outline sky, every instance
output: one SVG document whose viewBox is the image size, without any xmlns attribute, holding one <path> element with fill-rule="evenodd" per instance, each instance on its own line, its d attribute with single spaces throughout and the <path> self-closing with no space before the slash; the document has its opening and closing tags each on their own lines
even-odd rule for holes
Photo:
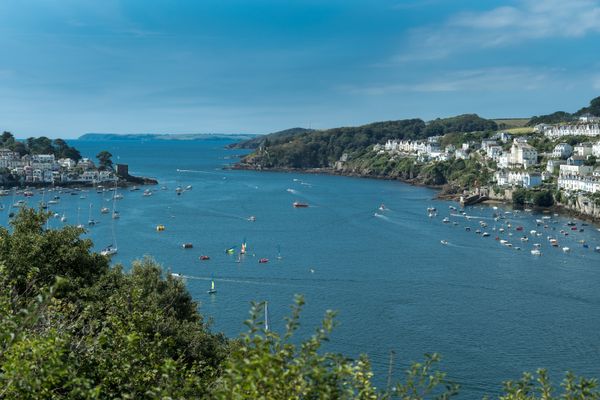
<svg viewBox="0 0 600 400">
<path fill-rule="evenodd" d="M 429 119 L 473 112 L 487 118 L 526 117 L 562 110 L 574 112 L 600 94 L 600 0 L 517 0 L 511 1 L 417 0 L 1 0 L 0 5 L 0 130 L 9 130 L 18 137 L 40 136 L 73 138 L 87 132 L 136 133 L 267 133 L 292 127 L 326 128 L 357 125 L 376 121 L 415 118 Z"/>
</svg>

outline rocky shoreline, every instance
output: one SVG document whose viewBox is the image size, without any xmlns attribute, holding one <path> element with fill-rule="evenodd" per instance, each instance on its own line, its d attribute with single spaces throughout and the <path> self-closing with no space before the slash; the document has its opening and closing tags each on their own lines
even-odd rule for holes
<svg viewBox="0 0 600 400">
<path fill-rule="evenodd" d="M 101 185 L 91 182 L 74 181 L 72 182 L 62 182 L 58 185 L 47 182 L 32 182 L 8 184 L 1 185 L 3 189 L 10 189 L 17 188 L 21 189 L 28 188 L 40 188 L 57 186 L 70 188 L 81 187 L 87 188 L 100 186 L 113 185 L 109 182 L 105 182 Z M 156 185 L 159 183 L 157 179 L 146 177 L 140 177 L 129 175 L 127 177 L 119 179 L 117 183 L 118 187 L 124 188 L 141 185 Z"/>
</svg>

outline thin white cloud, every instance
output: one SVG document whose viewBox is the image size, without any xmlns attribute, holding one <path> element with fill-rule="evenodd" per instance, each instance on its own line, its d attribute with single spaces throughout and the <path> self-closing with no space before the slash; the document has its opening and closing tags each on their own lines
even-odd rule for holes
<svg viewBox="0 0 600 400">
<path fill-rule="evenodd" d="M 426 60 L 443 58 L 453 53 L 477 49 L 507 46 L 528 41 L 547 38 L 577 38 L 600 33 L 600 0 L 519 0 L 514 6 L 504 6 L 482 12 L 464 12 L 451 17 L 439 27 L 426 27 L 414 30 L 409 38 L 409 50 L 404 54 L 397 56 L 396 61 Z"/>
<path fill-rule="evenodd" d="M 519 68 L 505 67 L 501 68 L 471 69 L 452 72 L 435 79 L 413 83 L 398 83 L 383 85 L 375 85 L 364 87 L 349 86 L 342 89 L 353 94 L 370 95 L 375 96 L 406 92 L 442 92 L 497 91 L 531 90 L 535 90 L 543 87 L 550 81 L 554 82 L 561 81 L 556 70 L 536 70 L 528 68 Z"/>
</svg>

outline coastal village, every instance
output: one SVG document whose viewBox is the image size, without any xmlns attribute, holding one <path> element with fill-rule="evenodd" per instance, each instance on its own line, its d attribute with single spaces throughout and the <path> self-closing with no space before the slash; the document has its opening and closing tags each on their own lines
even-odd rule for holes
<svg viewBox="0 0 600 400">
<path fill-rule="evenodd" d="M 600 117 L 586 114 L 579 117 L 577 121 L 557 124 L 539 124 L 528 130 L 520 129 L 517 134 L 512 130 L 500 131 L 478 142 L 474 141 L 466 141 L 459 147 L 452 144 L 441 147 L 442 136 L 433 136 L 423 140 L 388 140 L 384 143 L 373 145 L 373 151 L 379 155 L 387 155 L 390 159 L 413 158 L 416 162 L 431 163 L 456 159 L 474 159 L 480 161 L 483 168 L 493 168 L 493 179 L 488 182 L 482 182 L 468 194 L 478 193 L 487 198 L 499 197 L 506 200 L 505 191 L 509 193 L 518 188 L 533 189 L 542 187 L 564 193 L 568 197 L 574 195 L 593 195 L 600 192 Z"/>
<path fill-rule="evenodd" d="M 114 172 L 110 169 L 99 169 L 90 158 L 82 158 L 78 161 L 68 158 L 64 158 L 56 159 L 54 154 L 26 154 L 21 157 L 19 153 L 3 147 L 0 151 L 0 169 L 4 169 L 14 177 L 16 177 L 18 182 L 26 184 L 34 183 L 62 184 L 71 182 L 84 183 L 98 183 L 102 182 L 113 181 L 115 177 Z"/>
</svg>

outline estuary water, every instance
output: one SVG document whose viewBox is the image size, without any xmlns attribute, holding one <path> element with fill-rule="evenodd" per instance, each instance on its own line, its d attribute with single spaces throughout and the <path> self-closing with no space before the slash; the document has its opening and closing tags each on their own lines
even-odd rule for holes
<svg viewBox="0 0 600 400">
<path fill-rule="evenodd" d="M 100 214 L 100 207 L 112 207 L 111 193 L 63 194 L 52 210 L 68 219 L 53 218 L 50 226 L 87 221 L 90 216 L 101 223 L 88 229 L 98 251 L 113 241 L 113 227 L 119 250 L 112 260 L 128 267 L 132 261 L 148 254 L 170 271 L 182 275 L 203 316 L 212 321 L 212 329 L 234 337 L 243 331 L 251 301 L 268 301 L 271 328 L 282 331 L 294 294 L 303 294 L 307 303 L 302 318 L 301 336 L 311 334 L 327 309 L 337 310 L 339 324 L 326 348 L 353 357 L 365 352 L 371 359 L 378 386 L 386 385 L 389 351 L 395 351 L 393 376 L 397 379 L 412 361 L 421 360 L 426 352 L 442 353 L 442 369 L 461 386 L 462 398 L 477 398 L 500 391 L 502 380 L 518 378 L 523 371 L 546 367 L 554 379 L 561 379 L 565 370 L 600 378 L 600 254 L 593 251 L 600 243 L 598 227 L 577 221 L 573 230 L 568 218 L 486 206 L 468 207 L 462 216 L 456 203 L 433 200 L 435 191 L 394 182 L 332 176 L 223 170 L 243 151 L 224 150 L 227 141 L 69 141 L 91 159 L 101 150 L 111 151 L 115 162 L 127 163 L 132 174 L 158 178 L 152 196 L 143 196 L 141 191 L 121 190 L 124 198 L 115 202 L 122 218 L 112 221 L 109 214 Z M 236 245 L 236 253 L 245 239 L 248 248 L 246 256 L 228 255 L 225 250 Z M 38 192 L 26 202 L 35 206 L 42 198 Z M 216 283 L 217 295 L 207 294 L 211 279 Z M 540 243 L 541 256 L 531 255 L 534 243 Z M 436 207 L 439 215 L 428 218 L 427 207 Z M 310 204 L 308 208 L 293 208 L 294 200 Z M 9 204 L 15 199 L 5 197 L 4 225 Z M 192 188 L 177 196 L 176 186 Z M 548 237 L 558 239 L 559 247 L 551 247 Z M 491 233 L 488 238 L 474 232 L 478 229 Z M 182 249 L 182 243 L 193 243 L 193 249 Z M 156 232 L 157 224 L 164 224 L 165 231 Z M 211 256 L 209 261 L 199 261 L 201 255 Z M 259 258 L 269 258 L 269 263 L 258 263 Z M 512 247 L 499 243 L 505 239 Z"/>
</svg>

